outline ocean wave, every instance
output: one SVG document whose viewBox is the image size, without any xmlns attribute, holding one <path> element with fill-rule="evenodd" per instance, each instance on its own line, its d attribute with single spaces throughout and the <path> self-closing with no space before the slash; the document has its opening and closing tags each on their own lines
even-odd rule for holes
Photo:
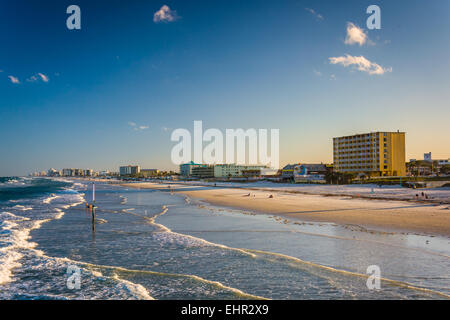
<svg viewBox="0 0 450 320">
<path fill-rule="evenodd" d="M 23 255 L 32 251 L 38 254 L 44 254 L 40 251 L 35 249 L 37 244 L 31 241 L 30 232 L 41 227 L 45 223 L 55 219 L 61 219 L 65 213 L 64 209 L 77 205 L 83 202 L 83 194 L 75 193 L 57 194 L 53 193 L 49 196 L 44 194 L 41 198 L 34 199 L 32 198 L 21 200 L 22 201 L 12 199 L 7 202 L 20 203 L 12 207 L 7 211 L 0 212 L 0 286 L 14 281 L 14 274 L 13 270 L 22 266 L 20 261 L 23 257 Z M 33 214 L 29 214 L 25 217 L 20 215 L 29 210 L 33 210 Z M 44 185 L 43 190 L 49 189 Z"/>
<path fill-rule="evenodd" d="M 168 206 L 162 206 L 162 211 L 158 213 L 151 217 L 143 216 L 129 211 L 135 208 L 130 209 L 126 209 L 122 210 L 123 212 L 137 216 L 144 219 L 157 228 L 159 232 L 166 234 L 166 236 L 159 236 L 160 240 L 168 241 L 173 243 L 176 242 L 179 244 L 194 246 L 212 246 L 241 253 L 250 256 L 255 257 L 255 255 L 242 249 L 229 247 L 225 245 L 210 242 L 204 239 L 185 234 L 178 233 L 171 230 L 167 227 L 161 224 L 155 222 L 155 219 L 163 215 L 168 211 Z M 159 237 L 155 232 L 154 237 Z M 167 235 L 171 235 L 173 237 L 167 237 Z"/>
<path fill-rule="evenodd" d="M 26 211 L 33 210 L 33 208 L 31 207 L 29 207 L 21 205 L 17 205 L 12 208 L 15 209 L 22 211 Z"/>
<path fill-rule="evenodd" d="M 165 214 L 168 210 L 167 206 L 163 206 L 162 211 L 150 217 L 141 216 L 135 213 L 127 212 L 129 213 L 143 218 L 149 222 L 149 223 L 158 227 L 160 232 L 153 235 L 157 237 L 159 241 L 164 242 L 176 243 L 186 246 L 193 246 L 200 245 L 215 246 L 223 249 L 230 250 L 248 255 L 252 258 L 258 258 L 270 256 L 278 258 L 274 262 L 279 263 L 288 262 L 289 264 L 294 263 L 298 265 L 309 267 L 310 272 L 320 277 L 324 276 L 316 271 L 320 270 L 352 277 L 367 278 L 370 276 L 368 275 L 323 265 L 309 261 L 305 261 L 295 257 L 279 253 L 267 251 L 228 247 L 224 245 L 210 242 L 206 240 L 192 236 L 171 231 L 170 229 L 163 225 L 155 222 L 155 219 Z M 450 295 L 436 290 L 416 286 L 406 282 L 385 278 L 381 278 L 382 283 L 417 292 L 421 292 L 427 294 L 439 296 L 450 299 Z M 325 276 L 327 280 L 332 280 L 332 276 Z"/>
<path fill-rule="evenodd" d="M 279 253 L 265 251 L 261 250 L 247 249 L 242 249 L 257 254 L 272 256 L 288 260 L 296 263 L 300 265 L 305 265 L 316 269 L 325 270 L 334 273 L 366 279 L 370 277 L 370 275 L 360 273 L 336 268 L 315 263 L 310 261 L 306 261 L 295 257 Z M 407 289 L 414 291 L 440 296 L 450 300 L 450 295 L 442 292 L 431 289 L 415 286 L 409 283 L 401 281 L 380 277 L 380 281 L 383 283 Z"/>
<path fill-rule="evenodd" d="M 130 281 L 122 279 L 116 274 L 114 274 L 113 279 L 123 283 L 128 290 L 133 293 L 136 294 L 144 300 L 155 300 L 149 293 L 145 287 L 139 284 L 136 284 Z"/>
<path fill-rule="evenodd" d="M 26 185 L 27 180 L 24 179 L 20 177 L 4 177 L 0 178 L 0 189 L 3 188 L 9 188 L 20 187 Z"/>
<path fill-rule="evenodd" d="M 55 194 L 51 194 L 51 195 L 43 200 L 42 203 L 49 204 L 54 200 L 60 197 L 60 196 Z"/>
<path fill-rule="evenodd" d="M 128 198 L 122 195 L 118 196 L 122 199 L 120 204 L 123 205 L 127 203 L 128 199 Z"/>
<path fill-rule="evenodd" d="M 100 277 L 106 277 L 103 273 L 96 270 L 100 269 L 113 271 L 112 278 L 127 285 L 127 289 L 134 293 L 139 295 L 144 299 L 148 299 L 153 300 L 153 298 L 145 287 L 141 285 L 124 279 L 119 277 L 118 273 L 129 274 L 138 274 L 149 275 L 168 278 L 183 278 L 195 281 L 196 282 L 209 285 L 218 289 L 222 289 L 233 293 L 236 297 L 249 299 L 268 300 L 267 298 L 247 293 L 239 289 L 228 286 L 218 281 L 209 280 L 196 275 L 160 272 L 148 270 L 137 270 L 116 266 L 102 265 L 78 261 L 73 261 L 66 258 L 61 258 L 67 261 L 71 261 L 78 265 L 87 267 L 91 273 Z"/>
</svg>

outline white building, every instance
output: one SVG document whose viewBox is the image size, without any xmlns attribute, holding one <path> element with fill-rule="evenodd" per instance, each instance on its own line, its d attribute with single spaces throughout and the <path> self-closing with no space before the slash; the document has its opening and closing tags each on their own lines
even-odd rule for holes
<svg viewBox="0 0 450 320">
<path fill-rule="evenodd" d="M 244 176 L 248 173 L 255 172 L 256 174 L 251 175 L 260 175 L 262 170 L 267 168 L 266 166 L 258 165 L 246 165 L 226 164 L 219 164 L 214 166 L 214 177 L 217 178 L 240 177 Z"/>
<path fill-rule="evenodd" d="M 424 153 L 424 161 L 426 161 L 430 162 L 437 161 L 438 165 L 443 166 L 441 165 L 446 165 L 450 164 L 450 158 L 448 159 L 438 159 L 432 160 L 432 156 L 431 152 L 427 153 Z"/>
<path fill-rule="evenodd" d="M 62 175 L 67 177 L 68 176 L 72 176 L 72 173 L 74 169 L 73 169 L 66 168 L 62 169 Z"/>
<path fill-rule="evenodd" d="M 126 166 L 122 166 L 119 168 L 119 172 L 121 176 L 124 175 L 132 175 L 139 174 L 140 172 L 140 166 L 136 166 L 128 165 Z"/>
<path fill-rule="evenodd" d="M 57 169 L 52 168 L 48 170 L 47 175 L 48 176 L 52 177 L 57 176 L 59 176 L 59 171 L 55 170 Z"/>
</svg>

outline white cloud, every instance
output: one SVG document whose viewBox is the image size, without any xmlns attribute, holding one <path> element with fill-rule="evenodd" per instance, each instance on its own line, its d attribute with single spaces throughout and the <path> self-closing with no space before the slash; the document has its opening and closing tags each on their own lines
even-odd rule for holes
<svg viewBox="0 0 450 320">
<path fill-rule="evenodd" d="M 387 72 L 392 72 L 392 67 L 384 68 L 376 63 L 370 61 L 363 56 L 352 56 L 347 54 L 346 56 L 334 57 L 330 57 L 329 60 L 331 64 L 341 64 L 345 67 L 351 66 L 355 66 L 358 71 L 366 72 L 371 75 L 381 75 Z"/>
<path fill-rule="evenodd" d="M 139 131 L 145 130 L 149 128 L 149 126 L 143 125 L 139 125 L 139 126 L 134 122 L 130 121 L 129 123 L 128 121 L 128 125 L 134 129 L 132 130 Z"/>
<path fill-rule="evenodd" d="M 47 83 L 48 81 L 49 83 L 49 78 L 45 74 L 39 73 L 37 74 L 32 76 L 26 79 L 26 81 L 31 82 L 36 82 L 40 80 Z"/>
<path fill-rule="evenodd" d="M 45 82 L 49 82 L 49 80 L 48 76 L 44 75 L 46 74 L 38 73 L 38 75 L 41 79 L 41 80 Z"/>
<path fill-rule="evenodd" d="M 17 84 L 21 83 L 20 82 L 18 78 L 11 75 L 9 76 L 8 77 L 12 83 Z"/>
<path fill-rule="evenodd" d="M 330 80 L 336 80 L 336 76 L 333 74 L 330 75 Z"/>
<path fill-rule="evenodd" d="M 361 46 L 365 44 L 368 40 L 368 37 L 366 33 L 360 28 L 354 24 L 348 21 L 347 26 L 347 34 L 346 38 L 344 42 L 346 44 L 352 45 L 357 43 Z"/>
<path fill-rule="evenodd" d="M 320 71 L 314 70 L 313 71 L 316 76 L 321 76 L 322 74 Z"/>
<path fill-rule="evenodd" d="M 156 23 L 161 22 L 170 22 L 175 21 L 178 17 L 175 10 L 171 10 L 168 5 L 163 5 L 158 11 L 154 13 L 153 21 Z"/>
<path fill-rule="evenodd" d="M 314 9 L 309 8 L 305 8 L 305 10 L 309 12 L 315 16 L 317 18 L 321 20 L 323 20 L 323 16 L 315 11 Z"/>
</svg>

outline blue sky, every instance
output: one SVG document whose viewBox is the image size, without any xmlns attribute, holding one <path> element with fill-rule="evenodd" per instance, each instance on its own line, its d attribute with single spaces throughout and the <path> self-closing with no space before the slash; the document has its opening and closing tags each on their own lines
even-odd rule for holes
<svg viewBox="0 0 450 320">
<path fill-rule="evenodd" d="M 332 137 L 370 131 L 407 131 L 407 158 L 422 158 L 424 152 L 432 152 L 434 158 L 450 158 L 450 40 L 450 2 L 444 1 L 113 1 L 18 1 L 0 1 L 0 151 L 0 175 L 21 175 L 49 168 L 77 167 L 116 170 L 121 164 L 136 163 L 148 168 L 174 169 L 169 153 L 175 143 L 170 141 L 170 132 L 176 128 L 193 129 L 193 120 L 202 120 L 205 128 L 280 128 L 280 163 L 332 161 Z M 73 3 L 81 7 L 81 30 L 68 30 L 66 8 Z M 381 30 L 368 30 L 366 8 L 373 3 L 381 7 Z M 154 22 L 154 16 L 164 5 L 171 9 L 168 14 L 175 18 Z M 348 41 L 348 26 L 354 26 L 350 38 L 363 34 L 364 43 Z M 361 56 L 369 65 L 361 64 Z"/>
</svg>

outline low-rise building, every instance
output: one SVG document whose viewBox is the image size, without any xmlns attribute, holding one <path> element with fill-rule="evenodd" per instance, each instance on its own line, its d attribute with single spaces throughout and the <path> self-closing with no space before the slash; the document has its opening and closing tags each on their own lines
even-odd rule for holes
<svg viewBox="0 0 450 320">
<path fill-rule="evenodd" d="M 294 167 L 298 165 L 299 164 L 289 164 L 285 166 L 281 169 L 281 178 L 284 182 L 285 181 L 293 180 L 293 177 Z"/>
<path fill-rule="evenodd" d="M 268 166 L 256 165 L 246 165 L 226 164 L 218 164 L 214 166 L 214 177 L 217 178 L 243 177 L 245 172 L 248 174 L 252 172 L 252 176 L 257 176 L 261 175 L 261 170 L 266 169 Z"/>
<path fill-rule="evenodd" d="M 293 175 L 295 183 L 326 183 L 325 176 L 328 170 L 327 166 L 323 164 L 301 164 L 294 167 L 294 171 Z"/>
<path fill-rule="evenodd" d="M 146 178 L 151 177 L 158 176 L 159 170 L 157 169 L 141 169 L 140 174 L 144 177 Z"/>
<path fill-rule="evenodd" d="M 193 167 L 192 170 L 191 176 L 197 178 L 213 178 L 214 176 L 214 165 L 207 165 L 209 166 L 205 166 Z"/>
<path fill-rule="evenodd" d="M 190 177 L 192 174 L 192 169 L 194 168 L 201 167 L 205 167 L 208 165 L 204 164 L 199 164 L 193 162 L 193 161 L 189 161 L 191 162 L 185 163 L 180 165 L 180 176 L 186 177 Z"/>
<path fill-rule="evenodd" d="M 289 164 L 283 167 L 281 176 L 282 180 L 286 181 L 305 182 L 309 180 L 323 180 L 326 173 L 333 170 L 333 166 L 328 164 L 304 164 L 298 163 L 300 164 Z"/>
</svg>

